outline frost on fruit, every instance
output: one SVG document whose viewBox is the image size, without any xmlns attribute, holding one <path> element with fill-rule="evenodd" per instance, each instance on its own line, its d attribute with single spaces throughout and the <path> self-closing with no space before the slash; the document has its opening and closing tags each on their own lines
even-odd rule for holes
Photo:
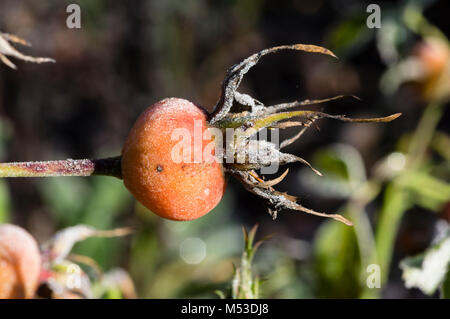
<svg viewBox="0 0 450 319">
<path fill-rule="evenodd" d="M 336 57 L 330 50 L 314 45 L 295 44 L 269 48 L 252 55 L 229 69 L 222 85 L 221 96 L 209 118 L 210 124 L 223 130 L 234 128 L 238 135 L 231 144 L 226 145 L 228 155 L 230 146 L 233 150 L 233 154 L 239 154 L 245 161 L 223 161 L 225 170 L 239 180 L 247 190 L 264 199 L 270 213 L 275 220 L 279 211 L 283 209 L 290 209 L 324 217 L 332 218 L 348 225 L 352 225 L 351 221 L 338 214 L 330 214 L 320 213 L 300 205 L 296 197 L 275 190 L 273 186 L 278 183 L 288 174 L 286 170 L 280 177 L 267 182 L 263 177 L 258 175 L 257 170 L 273 164 L 282 165 L 294 162 L 299 162 L 309 166 L 317 175 L 322 175 L 305 160 L 296 155 L 281 152 L 281 149 L 298 140 L 308 128 L 318 120 L 322 118 L 329 118 L 349 122 L 367 123 L 372 122 L 389 122 L 399 117 L 400 113 L 381 118 L 355 119 L 348 118 L 343 115 L 332 115 L 321 112 L 305 110 L 292 110 L 296 108 L 309 105 L 322 103 L 344 97 L 338 96 L 321 100 L 312 100 L 296 101 L 268 106 L 247 94 L 242 94 L 237 90 L 245 74 L 265 55 L 285 50 L 294 50 L 317 53 Z M 252 139 L 260 130 L 276 128 L 283 129 L 288 127 L 300 127 L 299 132 L 289 139 L 282 141 L 279 148 L 273 143 L 263 140 Z"/>
<path fill-rule="evenodd" d="M 0 32 L 0 61 L 8 66 L 13 69 L 17 69 L 16 65 L 10 60 L 9 60 L 7 56 L 13 57 L 21 60 L 34 63 L 38 63 L 55 62 L 55 60 L 51 58 L 43 57 L 33 57 L 22 53 L 13 47 L 10 43 L 17 43 L 26 46 L 31 46 L 31 44 L 25 40 L 17 36 L 10 34 Z"/>
</svg>

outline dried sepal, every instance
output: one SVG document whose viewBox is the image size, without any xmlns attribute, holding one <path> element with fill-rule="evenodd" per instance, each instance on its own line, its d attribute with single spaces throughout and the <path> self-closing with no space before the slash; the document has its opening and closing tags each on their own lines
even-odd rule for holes
<svg viewBox="0 0 450 319">
<path fill-rule="evenodd" d="M 281 166 L 290 163 L 299 162 L 304 164 L 310 168 L 315 173 L 320 176 L 323 176 L 320 172 L 312 167 L 307 161 L 300 157 L 292 154 L 283 153 L 278 150 L 275 144 L 265 140 L 257 140 L 252 139 L 237 143 L 233 146 L 229 145 L 228 147 L 235 147 L 235 155 L 232 163 L 224 163 L 225 168 L 244 170 L 251 170 L 260 169 L 272 165 L 276 165 Z"/>
<path fill-rule="evenodd" d="M 331 218 L 350 226 L 354 224 L 353 223 L 341 215 L 337 214 L 331 214 L 321 213 L 305 207 L 297 203 L 297 198 L 291 195 L 279 192 L 270 187 L 267 186 L 260 182 L 260 178 L 255 178 L 255 172 L 250 173 L 246 171 L 234 170 L 229 172 L 236 177 L 244 186 L 249 191 L 257 195 L 265 200 L 269 212 L 275 220 L 277 217 L 277 213 L 282 209 L 288 209 L 305 212 L 306 213 L 322 217 Z"/>
<path fill-rule="evenodd" d="M 85 225 L 79 225 L 67 228 L 66 228 L 58 232 L 49 240 L 42 245 L 42 252 L 46 262 L 53 263 L 62 261 L 68 256 L 74 245 L 78 242 L 91 237 L 116 237 L 128 235 L 133 231 L 129 228 L 119 228 L 111 230 L 98 230 L 91 226 Z"/>
<path fill-rule="evenodd" d="M 316 45 L 295 44 L 293 45 L 286 45 L 269 48 L 256 53 L 239 63 L 231 67 L 228 71 L 225 79 L 222 85 L 222 89 L 221 96 L 209 118 L 209 122 L 213 124 L 224 118 L 230 112 L 235 97 L 235 93 L 240 84 L 243 77 L 252 67 L 256 65 L 261 57 L 268 54 L 278 52 L 282 50 L 295 50 L 308 52 L 319 53 L 336 57 L 330 50 Z"/>
<path fill-rule="evenodd" d="M 286 169 L 280 176 L 271 180 L 266 181 L 262 180 L 263 179 L 258 180 L 263 187 L 267 187 L 268 188 L 276 185 L 283 181 L 289 172 L 289 169 Z M 257 178 L 258 176 L 256 175 L 253 177 Z"/>
<path fill-rule="evenodd" d="M 361 122 L 365 123 L 374 122 L 389 122 L 400 116 L 400 112 L 386 117 L 374 118 L 348 118 L 343 115 L 332 115 L 325 113 L 313 111 L 294 111 L 292 112 L 284 112 L 260 116 L 255 118 L 249 117 L 241 117 L 233 120 L 232 127 L 237 126 L 234 142 L 227 145 L 228 151 L 226 157 L 232 151 L 234 155 L 234 160 L 230 163 L 226 162 L 225 166 L 235 169 L 252 170 L 272 165 L 283 165 L 295 162 L 300 162 L 311 168 L 317 175 L 322 176 L 322 174 L 312 167 L 307 161 L 300 157 L 292 154 L 284 153 L 278 150 L 296 141 L 313 122 L 321 118 L 329 118 L 351 122 Z M 300 132 L 293 137 L 287 140 L 282 142 L 278 149 L 275 144 L 265 140 L 257 140 L 252 138 L 256 133 L 265 128 L 277 127 L 284 128 L 292 126 L 305 126 Z M 304 121 L 289 121 L 281 122 L 298 117 L 303 117 Z M 286 125 L 282 124 L 289 123 Z"/>
<path fill-rule="evenodd" d="M 273 127 L 283 120 L 291 120 L 299 117 L 304 119 L 303 124 L 311 119 L 316 119 L 327 118 L 334 119 L 346 122 L 363 123 L 379 123 L 392 121 L 399 117 L 402 113 L 396 113 L 385 117 L 371 118 L 349 118 L 344 115 L 333 115 L 317 111 L 303 110 L 301 111 L 296 111 L 284 112 L 269 114 L 264 113 L 259 116 L 253 116 L 249 115 L 229 121 L 226 127 L 232 127 L 236 128 L 241 126 L 245 126 L 245 131 L 244 136 L 248 137 L 252 136 L 262 129 L 269 127 Z"/>
<path fill-rule="evenodd" d="M 270 129 L 278 128 L 280 129 L 284 129 L 294 127 L 304 126 L 305 124 L 304 122 L 298 121 L 287 121 L 285 122 L 277 123 L 273 125 L 268 127 Z"/>
<path fill-rule="evenodd" d="M 250 107 L 245 110 L 250 110 L 252 114 L 253 113 L 263 109 L 265 107 L 263 103 L 247 94 L 241 93 L 237 91 L 234 94 L 234 101 L 242 106 Z"/>
<path fill-rule="evenodd" d="M 233 152 L 234 156 L 232 163 L 226 163 L 225 166 L 236 169 L 249 170 L 258 169 L 275 164 L 280 165 L 296 162 L 300 162 L 308 166 L 317 174 L 321 176 L 322 174 L 316 170 L 305 160 L 295 155 L 280 152 L 275 144 L 265 140 L 250 139 L 259 131 L 268 127 L 278 127 L 282 128 L 294 125 L 297 126 L 303 125 L 306 127 L 292 138 L 281 144 L 280 148 L 287 146 L 299 138 L 306 128 L 314 121 L 321 118 L 329 118 L 352 122 L 388 122 L 398 117 L 399 113 L 387 117 L 362 119 L 356 118 L 348 118 L 343 115 L 330 115 L 325 113 L 313 111 L 294 111 L 271 114 L 253 118 L 249 117 L 240 117 L 233 121 L 232 127 L 237 126 L 234 142 L 227 145 L 228 153 Z M 304 122 L 281 122 L 297 117 L 304 117 Z M 283 123 L 289 123 L 285 127 Z"/>
<path fill-rule="evenodd" d="M 324 214 L 307 208 L 297 203 L 297 197 L 276 191 L 272 187 L 284 179 L 288 171 L 284 172 L 281 176 L 270 181 L 266 181 L 257 174 L 256 170 L 272 165 L 282 165 L 295 162 L 300 162 L 308 166 L 317 174 L 322 175 L 304 159 L 295 155 L 281 152 L 280 150 L 298 140 L 310 126 L 322 118 L 328 118 L 348 122 L 371 123 L 389 122 L 402 115 L 398 113 L 386 117 L 372 118 L 348 118 L 344 115 L 333 115 L 322 112 L 310 110 L 290 110 L 294 108 L 334 101 L 346 97 L 346 94 L 324 99 L 297 101 L 266 106 L 260 101 L 247 94 L 240 93 L 237 90 L 243 77 L 259 60 L 264 55 L 288 49 L 320 53 L 336 57 L 332 52 L 324 48 L 316 46 L 299 44 L 299 45 L 273 47 L 259 52 L 230 68 L 223 83 L 221 96 L 213 112 L 209 117 L 209 121 L 212 126 L 225 130 L 230 128 L 235 129 L 233 141 L 227 141 L 224 165 L 226 171 L 235 176 L 244 186 L 248 190 L 264 199 L 271 215 L 276 218 L 278 211 L 282 209 L 290 209 L 328 218 L 332 218 L 351 226 L 352 223 L 339 214 Z M 282 141 L 278 147 L 274 143 L 264 140 L 255 140 L 256 134 L 263 129 L 284 129 L 290 127 L 301 127 L 298 133 L 286 140 Z M 230 162 L 230 153 L 234 155 Z M 350 96 L 359 100 L 358 96 Z"/>
<path fill-rule="evenodd" d="M 281 142 L 280 145 L 280 149 L 281 149 L 293 143 L 301 137 L 312 124 L 314 124 L 318 117 L 312 117 L 303 123 L 303 128 L 296 134 L 292 137 Z"/>
<path fill-rule="evenodd" d="M 51 58 L 43 57 L 35 57 L 23 54 L 12 46 L 9 42 L 16 43 L 27 46 L 31 46 L 31 44 L 25 40 L 17 36 L 10 34 L 4 33 L 0 33 L 0 61 L 1 61 L 8 66 L 13 69 L 17 69 L 16 65 L 6 57 L 9 56 L 25 61 L 34 63 L 38 63 L 55 62 L 55 60 Z"/>
<path fill-rule="evenodd" d="M 285 103 L 281 103 L 276 105 L 268 106 L 264 109 L 264 114 L 272 114 L 280 111 L 297 107 L 307 106 L 311 105 L 315 105 L 324 103 L 341 99 L 347 97 L 351 97 L 357 100 L 361 100 L 356 96 L 352 95 L 339 95 L 330 98 L 320 99 L 314 99 L 312 100 L 308 99 L 300 101 L 296 101 Z"/>
</svg>

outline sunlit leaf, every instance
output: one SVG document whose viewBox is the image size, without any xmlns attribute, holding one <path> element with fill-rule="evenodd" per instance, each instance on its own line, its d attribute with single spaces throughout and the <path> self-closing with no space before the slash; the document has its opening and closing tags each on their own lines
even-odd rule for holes
<svg viewBox="0 0 450 319">
<path fill-rule="evenodd" d="M 446 237 L 426 250 L 424 254 L 413 257 L 406 258 L 401 262 L 400 266 L 403 271 L 403 277 L 406 287 L 410 288 L 415 287 L 421 289 L 426 294 L 430 295 L 434 293 L 444 281 L 449 269 L 450 259 L 450 232 L 448 232 Z"/>
</svg>

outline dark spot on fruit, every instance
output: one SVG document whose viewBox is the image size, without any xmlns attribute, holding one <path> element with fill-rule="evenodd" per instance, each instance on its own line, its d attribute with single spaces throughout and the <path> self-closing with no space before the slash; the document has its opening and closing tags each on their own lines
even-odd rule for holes
<svg viewBox="0 0 450 319">
<path fill-rule="evenodd" d="M 163 170 L 163 166 L 161 165 L 157 165 L 156 169 L 158 173 L 159 172 L 162 172 Z"/>
</svg>

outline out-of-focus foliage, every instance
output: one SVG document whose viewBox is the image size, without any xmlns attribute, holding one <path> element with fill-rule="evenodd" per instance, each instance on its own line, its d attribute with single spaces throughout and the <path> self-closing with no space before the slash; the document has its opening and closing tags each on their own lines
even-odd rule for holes
<svg viewBox="0 0 450 319">
<path fill-rule="evenodd" d="M 449 168 L 448 156 L 442 153 L 442 144 L 448 143 L 450 137 L 445 133 L 436 129 L 444 111 L 444 106 L 450 95 L 450 60 L 448 40 L 438 29 L 429 23 L 423 15 L 423 3 L 412 1 L 406 2 L 384 15 L 383 25 L 388 27 L 377 30 L 377 48 L 388 68 L 381 80 L 381 87 L 386 94 L 395 94 L 401 85 L 413 82 L 418 83 L 417 92 L 425 103 L 429 103 L 413 133 L 407 133 L 399 139 L 397 150 L 379 161 L 371 174 L 372 178 L 364 182 L 365 174 L 358 162 L 344 167 L 337 162 L 330 160 L 330 156 L 323 151 L 316 156 L 317 165 L 326 164 L 334 171 L 334 179 L 327 178 L 310 183 L 317 192 L 340 198 L 349 192 L 349 198 L 345 208 L 357 221 L 354 229 L 357 235 L 348 238 L 343 232 L 338 233 L 337 226 L 327 225 L 329 229 L 316 239 L 316 244 L 327 242 L 317 247 L 317 260 L 328 272 L 319 273 L 326 283 L 336 282 L 337 295 L 328 286 L 324 291 L 330 292 L 335 297 L 341 295 L 343 291 L 341 287 L 347 287 L 352 274 L 363 274 L 364 269 L 372 263 L 379 265 L 382 273 L 381 282 L 386 283 L 388 278 L 399 228 L 404 214 L 415 207 L 420 206 L 427 210 L 438 212 L 444 209 L 450 199 Z M 407 267 L 409 259 L 403 263 L 408 287 L 419 286 L 427 293 L 432 293 L 447 273 L 446 259 L 438 257 L 444 266 L 435 281 L 430 281 L 428 287 L 423 286 L 417 272 Z M 338 42 L 340 31 L 344 37 L 351 22 L 346 20 L 330 37 L 354 53 L 356 49 L 360 50 L 361 36 L 355 33 L 352 41 Z M 366 206 L 382 194 L 383 202 L 375 222 L 373 235 L 368 222 L 366 215 Z M 353 285 L 353 297 L 373 297 L 378 295 L 377 290 L 364 289 L 365 283 L 355 279 Z M 414 51 L 405 57 L 405 49 L 416 33 L 425 39 L 418 51 Z M 356 186 L 351 192 L 346 191 L 349 183 L 344 181 L 350 175 L 357 175 Z M 440 140 L 441 147 L 437 154 L 433 152 L 435 139 Z M 346 259 L 358 246 L 361 254 Z M 346 152 L 339 152 L 348 158 L 355 152 L 351 150 Z M 343 272 L 352 269 L 351 264 L 357 268 L 344 276 Z M 357 267 L 362 262 L 363 268 Z M 333 237 L 333 232 L 338 234 Z"/>
<path fill-rule="evenodd" d="M 43 197 L 48 203 L 49 210 L 61 224 L 61 226 L 66 227 L 80 223 L 89 225 L 101 229 L 109 229 L 119 226 L 115 219 L 130 197 L 119 180 L 105 177 L 96 179 L 90 184 L 84 183 L 81 179 L 75 178 L 67 178 L 43 180 L 40 187 L 43 193 Z M 116 265 L 118 261 L 111 257 L 123 248 L 123 244 L 118 240 L 112 239 L 107 240 L 99 238 L 95 238 L 81 244 L 76 248 L 76 252 L 80 254 L 86 255 L 94 259 L 101 265 L 107 269 Z"/>
<path fill-rule="evenodd" d="M 3 179 L 0 183 L 0 223 L 7 223 L 10 218 L 10 204 L 9 191 L 6 183 Z M 0 119 L 0 159 L 4 159 L 5 149 L 5 144 L 8 138 L 10 133 L 9 131 L 10 127 L 8 124 L 8 122 L 3 119 Z"/>
<path fill-rule="evenodd" d="M 144 226 L 133 240 L 130 247 L 131 261 L 129 267 L 130 272 L 135 280 L 140 297 L 151 298 L 158 298 L 181 297 L 191 295 L 197 295 L 205 297 L 214 297 L 214 291 L 228 280 L 232 273 L 232 257 L 238 254 L 241 248 L 241 235 L 239 226 L 227 223 L 227 213 L 233 209 L 233 194 L 229 191 L 218 206 L 210 213 L 199 220 L 183 223 L 164 220 L 150 213 L 142 206 L 137 206 L 137 216 L 139 223 Z M 171 280 L 174 276 L 178 280 Z"/>
<path fill-rule="evenodd" d="M 438 287 L 443 285 L 448 275 L 450 260 L 450 239 L 449 232 L 447 232 L 446 236 L 437 243 L 426 250 L 423 254 L 405 259 L 404 259 L 400 265 L 403 271 L 403 278 L 405 281 L 405 285 L 409 288 L 416 287 L 421 289 L 425 293 L 430 295 L 434 293 Z M 445 291 L 444 296 L 448 296 L 446 292 L 448 288 L 446 283 L 442 290 Z"/>
<path fill-rule="evenodd" d="M 256 242 L 255 241 L 256 232 L 258 228 L 256 224 L 248 233 L 244 226 L 243 228 L 244 242 L 244 246 L 239 266 L 234 264 L 234 274 L 231 282 L 231 286 L 226 293 L 219 290 L 215 292 L 223 299 L 227 298 L 238 299 L 256 299 L 260 298 L 259 292 L 261 283 L 263 282 L 258 275 L 254 274 L 252 267 L 253 258 L 259 247 L 267 238 L 264 238 Z"/>
<path fill-rule="evenodd" d="M 39 247 L 34 238 L 26 230 L 11 224 L 0 224 L 1 232 L 2 264 L 0 282 L 2 289 L 2 298 L 50 298 L 54 299 L 69 298 L 136 298 L 134 283 L 126 270 L 116 268 L 104 273 L 95 260 L 83 255 L 73 254 L 72 249 L 75 244 L 88 238 L 97 237 L 117 237 L 131 234 L 131 229 L 121 228 L 109 230 L 99 230 L 89 225 L 78 225 L 60 230 L 54 236 Z"/>
</svg>

